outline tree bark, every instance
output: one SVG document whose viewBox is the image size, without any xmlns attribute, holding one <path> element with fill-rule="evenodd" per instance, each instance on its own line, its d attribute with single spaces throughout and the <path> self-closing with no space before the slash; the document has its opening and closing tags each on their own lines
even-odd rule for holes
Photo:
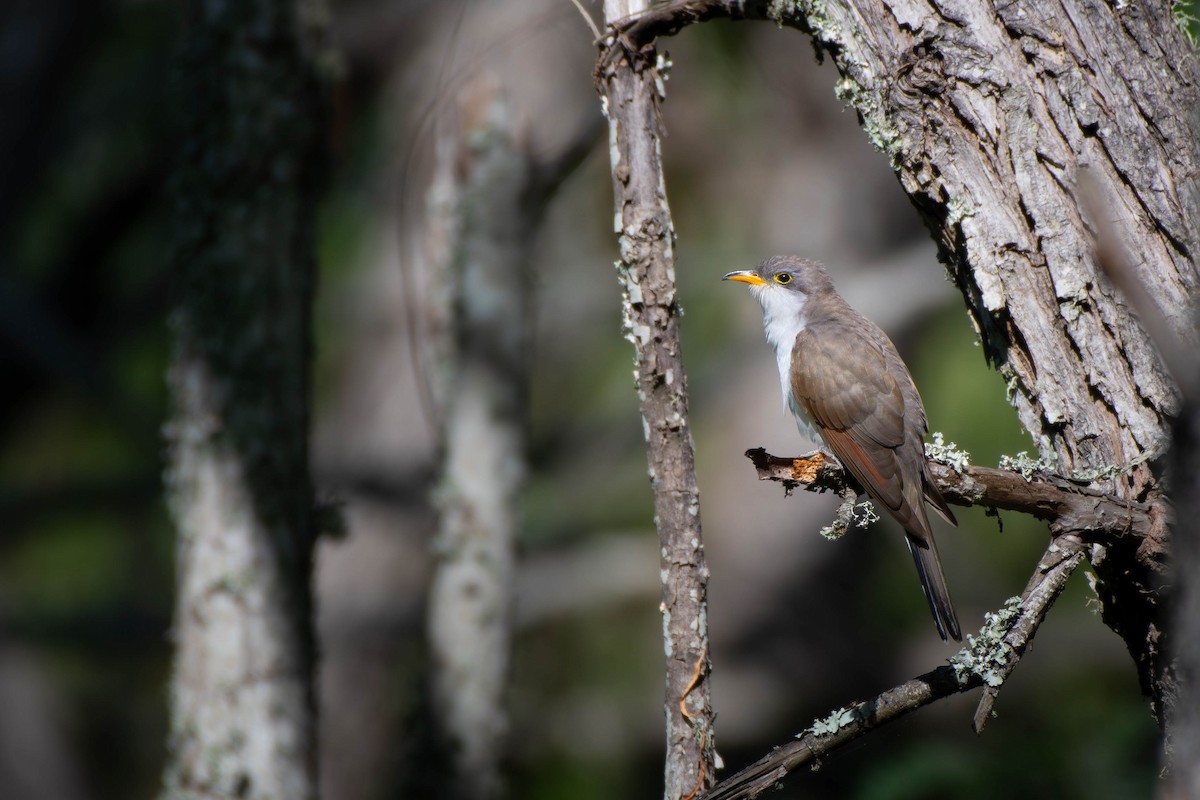
<svg viewBox="0 0 1200 800">
<path fill-rule="evenodd" d="M 1147 537 L 1130 536 L 1090 549 L 1103 618 L 1126 642 L 1160 724 L 1176 690 L 1165 643 L 1166 517 L 1158 475 L 1178 394 L 1145 330 L 1108 277 L 1115 263 L 1135 272 L 1170 331 L 1193 347 L 1198 340 L 1190 309 L 1198 281 L 1195 258 L 1200 242 L 1200 199 L 1195 182 L 1199 162 L 1197 57 L 1172 16 L 1171 5 L 1068 0 L 1048 3 L 893 0 L 742 2 L 713 0 L 665 4 L 619 28 L 634 51 L 649 49 L 655 35 L 675 32 L 688 23 L 716 17 L 773 19 L 812 33 L 818 53 L 830 56 L 841 73 L 836 92 L 856 108 L 867 136 L 886 156 L 938 242 L 942 258 L 965 299 L 990 361 L 1007 380 L 1009 398 L 1044 457 L 1056 459 L 1058 473 L 1090 482 L 1124 499 L 1154 503 L 1160 524 Z"/>
<path fill-rule="evenodd" d="M 596 77 L 609 123 L 609 142 L 615 201 L 614 229 L 619 234 L 620 260 L 617 266 L 623 292 L 625 334 L 635 347 L 636 380 L 646 442 L 661 557 L 663 633 L 666 662 L 666 732 L 665 799 L 693 798 L 713 784 L 715 763 L 709 678 L 706 583 L 709 574 L 703 550 L 693 444 L 688 419 L 686 379 L 681 358 L 674 265 L 674 231 L 665 193 L 660 146 L 662 133 L 659 106 L 663 99 L 665 68 L 652 47 L 637 53 L 624 52 L 621 42 L 608 41 L 610 59 L 602 59 Z M 609 24 L 646 8 L 641 0 L 606 0 L 604 13 Z"/>
<path fill-rule="evenodd" d="M 295 5 L 281 0 L 256 0 L 237 4 L 191 1 L 178 82 L 183 144 L 174 173 L 174 259 L 180 297 L 175 318 L 176 350 L 169 378 L 174 409 L 166 431 L 170 448 L 168 495 L 178 534 L 178 591 L 173 634 L 176 650 L 171 686 L 171 724 L 164 796 L 174 798 L 312 798 L 316 796 L 311 575 L 314 532 L 308 457 L 310 322 L 314 269 L 313 216 L 322 173 L 324 102 L 313 68 L 315 42 L 300 39 L 308 30 Z"/>
</svg>

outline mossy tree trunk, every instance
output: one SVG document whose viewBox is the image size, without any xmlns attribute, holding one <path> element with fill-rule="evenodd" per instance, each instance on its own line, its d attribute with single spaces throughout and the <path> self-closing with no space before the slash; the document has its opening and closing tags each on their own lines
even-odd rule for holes
<svg viewBox="0 0 1200 800">
<path fill-rule="evenodd" d="M 314 532 L 312 491 L 308 467 L 310 324 L 314 269 L 313 219 L 323 159 L 324 106 L 298 6 L 288 0 L 248 0 L 239 4 L 193 0 L 189 4 L 176 91 L 183 144 L 173 176 L 174 218 L 173 265 L 179 294 L 174 326 L 177 346 L 169 378 L 174 406 L 169 426 L 169 499 L 178 531 L 178 591 L 173 635 L 176 651 L 171 687 L 171 723 L 165 797 L 310 799 L 316 796 L 311 576 Z"/>
</svg>

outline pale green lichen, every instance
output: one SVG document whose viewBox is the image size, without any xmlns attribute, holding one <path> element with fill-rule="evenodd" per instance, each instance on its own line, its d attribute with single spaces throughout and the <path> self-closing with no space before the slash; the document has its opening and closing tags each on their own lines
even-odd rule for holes
<svg viewBox="0 0 1200 800">
<path fill-rule="evenodd" d="M 958 472 L 963 472 L 970 464 L 970 452 L 961 449 L 953 442 L 946 444 L 942 433 L 934 432 L 931 436 L 931 442 L 924 445 L 927 457 L 932 460 L 952 467 Z"/>
<path fill-rule="evenodd" d="M 858 705 L 850 708 L 839 708 L 823 719 L 815 721 L 809 728 L 796 735 L 796 739 L 802 738 L 810 733 L 817 737 L 832 734 L 849 725 L 853 724 L 859 720 L 860 713 Z"/>
<path fill-rule="evenodd" d="M 1149 450 L 1122 464 L 1102 466 L 1096 468 L 1072 472 L 1069 477 L 1073 480 L 1085 483 L 1092 483 L 1102 480 L 1109 480 L 1129 473 L 1138 466 L 1161 455 L 1161 451 L 1155 450 Z"/>
<path fill-rule="evenodd" d="M 1094 572 L 1087 571 L 1084 573 L 1086 582 L 1093 595 L 1086 599 L 1085 606 L 1093 615 L 1098 615 L 1102 610 L 1102 602 L 1099 591 L 1099 581 Z"/>
<path fill-rule="evenodd" d="M 958 224 L 964 219 L 975 215 L 975 210 L 962 199 L 956 196 L 952 196 L 947 203 L 947 225 L 951 227 Z"/>
<path fill-rule="evenodd" d="M 836 41 L 839 37 L 839 31 L 823 0 L 772 0 L 767 9 L 767 17 L 782 26 L 791 19 L 803 23 L 820 41 Z"/>
<path fill-rule="evenodd" d="M 829 540 L 839 540 L 849 529 L 852 524 L 864 528 L 880 519 L 873 505 L 869 499 L 856 503 L 856 497 L 853 491 L 847 490 L 835 514 L 835 518 L 831 524 L 820 529 L 818 534 Z"/>
<path fill-rule="evenodd" d="M 960 682 L 966 682 L 972 675 L 978 675 L 988 687 L 997 687 L 1002 685 L 1009 670 L 1009 666 L 1014 650 L 1004 639 L 1021 615 L 1021 598 L 1011 596 L 999 611 L 985 613 L 985 623 L 978 636 L 967 636 L 967 645 L 948 661 Z"/>
<path fill-rule="evenodd" d="M 877 95 L 866 89 L 854 78 L 844 74 L 835 85 L 835 95 L 841 100 L 848 103 L 858 111 L 862 119 L 862 126 L 872 144 L 879 150 L 889 156 L 893 168 L 898 168 L 901 140 L 900 133 L 889 122 L 881 109 Z"/>
<path fill-rule="evenodd" d="M 999 374 L 1005 379 L 1005 387 L 1006 401 L 1012 404 L 1020 389 L 1020 380 L 1010 364 L 1004 362 L 998 369 Z"/>
<path fill-rule="evenodd" d="M 1050 471 L 1056 462 L 1057 456 L 1053 454 L 1049 457 L 1034 458 L 1029 456 L 1027 451 L 1020 451 L 1015 456 L 1001 455 L 998 468 L 1020 473 L 1026 481 L 1030 481 L 1036 474 Z"/>
<path fill-rule="evenodd" d="M 809 26 L 817 38 L 825 42 L 839 41 L 841 37 L 840 30 L 830 14 L 824 0 L 812 0 L 806 3 L 795 2 L 793 6 L 804 12 Z"/>
<path fill-rule="evenodd" d="M 781 25 L 786 19 L 798 16 L 800 12 L 799 3 L 794 0 L 772 0 L 767 9 L 767 18 Z"/>
<path fill-rule="evenodd" d="M 875 522 L 879 521 L 880 518 L 870 500 L 865 500 L 855 505 L 852 512 L 854 521 L 860 528 L 864 528 Z"/>
</svg>

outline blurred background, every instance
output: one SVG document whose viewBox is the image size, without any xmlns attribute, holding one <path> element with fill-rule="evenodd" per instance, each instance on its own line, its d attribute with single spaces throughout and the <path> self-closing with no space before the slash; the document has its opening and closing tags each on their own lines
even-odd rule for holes
<svg viewBox="0 0 1200 800">
<path fill-rule="evenodd" d="M 629 344 L 622 338 L 608 154 L 591 72 L 596 51 L 580 14 L 567 0 L 460 2 L 333 0 L 331 29 L 342 63 L 331 129 L 333 169 L 320 220 L 313 470 L 320 495 L 344 501 L 347 536 L 320 543 L 315 580 L 319 613 L 322 788 L 326 800 L 418 797 L 428 709 L 424 610 L 434 526 L 435 429 L 419 398 L 425 377 L 412 355 L 420 303 L 412 295 L 439 115 L 480 74 L 508 93 L 526 149 L 537 159 L 591 138 L 590 155 L 560 184 L 532 241 L 533 336 L 529 476 L 520 542 L 508 774 L 513 798 L 654 798 L 661 795 L 662 693 L 658 558 Z M 170 71 L 181 20 L 174 2 L 17 1 L 0 20 L 0 425 L 0 797 L 105 800 L 156 795 L 163 766 L 174 546 L 161 494 L 171 278 L 167 263 Z M 666 43 L 672 60 L 664 117 L 668 191 L 678 235 L 677 265 L 710 580 L 711 651 L 718 749 L 731 773 L 833 710 L 939 665 L 955 651 L 938 640 L 898 530 L 889 520 L 831 543 L 817 536 L 834 502 L 759 482 L 742 451 L 760 445 L 781 456 L 810 450 L 782 409 L 775 364 L 749 293 L 718 278 L 779 252 L 822 259 L 848 301 L 887 329 L 911 365 L 932 427 L 984 465 L 1031 446 L 976 344 L 973 330 L 918 215 L 833 90 L 836 74 L 801 34 L 764 25 L 710 23 Z M 1061 599 L 997 704 L 998 717 L 979 738 L 969 731 L 976 696 L 957 697 L 876 732 L 791 781 L 778 798 L 1130 798 L 1153 791 L 1156 731 L 1122 642 L 1093 614 L 1082 570 Z M 1046 542 L 1043 525 L 963 509 L 959 529 L 938 528 L 940 549 L 965 632 L 1022 588 Z"/>
</svg>

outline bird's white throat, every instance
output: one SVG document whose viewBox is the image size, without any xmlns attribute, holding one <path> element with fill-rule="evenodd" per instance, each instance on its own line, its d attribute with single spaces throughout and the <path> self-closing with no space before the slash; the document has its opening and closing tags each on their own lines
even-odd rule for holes
<svg viewBox="0 0 1200 800">
<path fill-rule="evenodd" d="M 784 409 L 791 412 L 801 433 L 815 441 L 820 441 L 819 435 L 807 413 L 794 402 L 791 386 L 791 368 L 794 345 L 797 337 L 805 328 L 807 320 L 805 312 L 808 296 L 796 291 L 789 291 L 768 285 L 764 286 L 751 286 L 752 294 L 762 307 L 765 336 L 775 352 L 780 379 Z"/>
</svg>

